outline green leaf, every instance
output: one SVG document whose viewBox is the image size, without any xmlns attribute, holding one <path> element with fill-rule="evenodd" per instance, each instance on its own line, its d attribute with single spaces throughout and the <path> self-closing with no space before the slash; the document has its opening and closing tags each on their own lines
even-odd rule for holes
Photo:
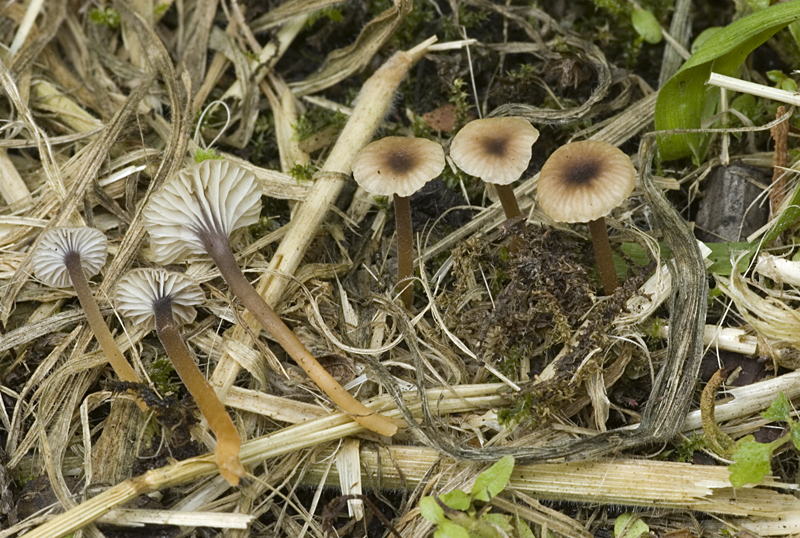
<svg viewBox="0 0 800 538">
<path fill-rule="evenodd" d="M 199 148 L 195 151 L 194 159 L 196 163 L 201 163 L 206 160 L 221 160 L 225 158 L 217 154 L 216 150 L 212 148 L 205 149 Z"/>
<path fill-rule="evenodd" d="M 505 456 L 496 462 L 488 469 L 480 474 L 476 479 L 471 491 L 471 498 L 485 502 L 488 502 L 505 488 L 510 478 L 514 465 L 514 458 L 511 456 Z"/>
<path fill-rule="evenodd" d="M 657 19 L 650 11 L 643 9 L 633 9 L 631 13 L 631 21 L 636 32 L 648 43 L 655 44 L 659 43 L 662 39 L 661 27 Z"/>
<path fill-rule="evenodd" d="M 420 501 L 420 514 L 428 521 L 435 524 L 440 524 L 447 521 L 443 510 L 434 497 L 430 496 L 425 496 Z"/>
<path fill-rule="evenodd" d="M 712 70 L 723 75 L 733 76 L 748 54 L 781 29 L 800 17 L 800 0 L 792 0 L 768 8 L 737 20 L 709 37 L 703 45 L 659 91 L 655 113 L 655 130 L 688 129 L 701 128 L 701 122 L 715 112 L 712 108 L 720 92 L 717 88 L 706 88 L 706 82 Z M 662 159 L 666 161 L 692 155 L 696 163 L 703 160 L 709 137 L 703 133 L 685 133 L 681 134 L 664 135 L 659 138 L 659 148 Z"/>
<path fill-rule="evenodd" d="M 773 421 L 792 422 L 791 415 L 791 407 L 784 393 L 781 392 L 777 398 L 772 403 L 769 409 L 768 409 L 760 414 L 764 419 Z"/>
<path fill-rule="evenodd" d="M 753 254 L 752 245 L 748 243 L 739 242 L 741 243 L 705 243 L 707 247 L 712 251 L 707 258 L 714 263 L 708 269 L 709 273 L 725 276 L 730 275 L 732 270 L 732 257 L 739 260 L 737 264 L 737 270 L 741 273 L 747 269 Z M 743 252 L 748 252 L 743 256 L 739 257 Z"/>
<path fill-rule="evenodd" d="M 614 526 L 614 536 L 617 538 L 637 538 L 642 535 L 650 532 L 650 528 L 645 522 L 640 519 L 638 515 L 630 513 L 625 513 L 616 518 Z"/>
<path fill-rule="evenodd" d="M 797 422 L 793 422 L 790 429 L 790 438 L 792 442 L 796 448 L 800 449 L 800 423 Z"/>
<path fill-rule="evenodd" d="M 697 52 L 705 43 L 710 37 L 722 29 L 722 27 L 718 27 L 710 27 L 702 31 L 693 42 L 691 46 L 691 53 L 693 54 Z"/>
<path fill-rule="evenodd" d="M 434 538 L 470 538 L 469 532 L 465 528 L 447 521 L 445 521 L 439 524 L 438 529 L 434 534 Z"/>
<path fill-rule="evenodd" d="M 464 491 L 457 489 L 444 494 L 439 497 L 441 501 L 449 507 L 456 510 L 465 511 L 469 509 L 471 503 L 471 499 Z"/>
<path fill-rule="evenodd" d="M 735 487 L 740 487 L 746 484 L 751 483 L 756 484 L 761 482 L 767 474 L 771 473 L 770 460 L 774 446 L 768 443 L 763 444 L 755 442 L 753 436 L 750 435 L 739 441 L 739 445 L 732 457 L 734 463 L 729 467 L 731 484 Z"/>
<path fill-rule="evenodd" d="M 521 518 L 516 517 L 515 522 L 519 537 L 520 538 L 535 538 L 534 534 L 528 525 L 526 521 Z"/>
<path fill-rule="evenodd" d="M 502 530 L 507 533 L 513 532 L 513 528 L 510 523 L 510 516 L 505 515 L 501 514 L 491 513 L 484 513 L 480 519 L 484 522 L 494 525 L 498 527 Z"/>
</svg>

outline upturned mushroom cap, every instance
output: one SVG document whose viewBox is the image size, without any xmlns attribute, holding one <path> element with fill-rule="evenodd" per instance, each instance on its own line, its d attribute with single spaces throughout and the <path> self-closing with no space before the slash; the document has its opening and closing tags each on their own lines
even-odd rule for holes
<svg viewBox="0 0 800 538">
<path fill-rule="evenodd" d="M 202 305 L 205 301 L 205 297 L 200 287 L 190 278 L 180 273 L 171 272 L 164 269 L 152 269 L 142 268 L 132 270 L 120 279 L 117 285 L 115 295 L 115 304 L 119 312 L 134 324 L 146 326 L 152 330 L 154 323 L 154 304 L 158 301 L 168 297 L 172 300 L 172 309 L 175 320 L 179 325 L 192 322 L 196 316 L 195 306 Z"/>
<path fill-rule="evenodd" d="M 71 252 L 77 252 L 80 256 L 81 263 L 85 275 L 90 278 L 97 274 L 106 262 L 107 256 L 107 241 L 105 235 L 98 229 L 87 227 L 53 227 L 43 234 L 33 258 L 32 263 L 35 276 L 47 285 L 58 288 L 66 288 L 71 286 L 72 282 L 65 264 L 65 256 Z"/>
<path fill-rule="evenodd" d="M 539 137 L 539 132 L 526 119 L 514 117 L 502 117 L 475 120 L 465 125 L 456 135 L 451 142 L 450 155 L 457 166 L 466 173 L 479 178 L 488 183 L 507 185 L 517 180 L 527 168 L 532 155 L 532 146 Z"/>
<path fill-rule="evenodd" d="M 629 157 L 616 147 L 605 142 L 588 140 L 571 143 L 558 148 L 543 165 L 540 173 L 537 190 L 538 199 L 543 211 L 557 222 L 572 223 L 592 221 L 603 217 L 625 200 L 633 190 L 636 171 Z"/>
<path fill-rule="evenodd" d="M 445 164 L 444 153 L 440 144 L 426 139 L 398 137 L 387 137 L 367 145 L 356 155 L 352 167 L 353 175 L 357 183 L 367 191 L 373 194 L 385 196 L 397 195 L 407 197 L 414 193 L 441 173 Z"/>
<path fill-rule="evenodd" d="M 198 165 L 184 170 L 166 182 L 160 191 L 153 194 L 143 213 L 143 223 L 151 238 L 151 246 L 158 263 L 173 263 L 191 255 L 199 255 L 206 252 L 199 234 L 209 233 L 229 236 L 235 229 L 258 222 L 261 206 L 261 191 L 253 173 L 227 161 L 207 160 Z"/>
</svg>

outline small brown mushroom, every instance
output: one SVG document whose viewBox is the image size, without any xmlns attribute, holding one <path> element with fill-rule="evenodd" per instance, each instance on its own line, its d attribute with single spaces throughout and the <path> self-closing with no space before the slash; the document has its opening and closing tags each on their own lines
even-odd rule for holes
<svg viewBox="0 0 800 538">
<path fill-rule="evenodd" d="M 543 211 L 557 222 L 571 223 L 588 222 L 592 238 L 599 271 L 605 292 L 610 295 L 616 288 L 618 283 L 604 217 L 627 198 L 633 190 L 636 171 L 629 157 L 613 145 L 600 141 L 587 140 L 567 144 L 556 150 L 543 165 L 539 178 L 537 196 Z"/>
<path fill-rule="evenodd" d="M 229 236 L 236 228 L 256 223 L 260 213 L 260 189 L 252 173 L 227 161 L 207 160 L 198 165 L 184 170 L 166 182 L 160 191 L 153 194 L 143 213 L 143 223 L 151 238 L 151 247 L 157 260 L 164 263 L 174 263 L 190 255 L 207 253 L 215 263 L 228 286 L 253 316 L 306 372 L 313 381 L 345 412 L 361 425 L 383 435 L 393 436 L 399 428 L 385 417 L 371 410 L 347 392 L 320 364 L 250 284 L 240 269 L 231 249 Z"/>
<path fill-rule="evenodd" d="M 115 297 L 115 303 L 119 312 L 130 321 L 137 325 L 155 329 L 176 371 L 193 397 L 217 438 L 215 453 L 220 473 L 231 485 L 237 485 L 246 472 L 239 458 L 241 440 L 233 423 L 211 385 L 202 374 L 180 335 L 179 325 L 193 321 L 196 315 L 195 307 L 204 303 L 205 297 L 201 289 L 187 276 L 162 269 L 135 269 L 118 281 Z"/>
<path fill-rule="evenodd" d="M 47 285 L 59 288 L 73 287 L 80 302 L 90 326 L 107 359 L 121 380 L 136 383 L 141 381 L 120 350 L 109 330 L 88 285 L 87 274 L 90 279 L 98 273 L 105 263 L 107 255 L 107 241 L 105 235 L 99 230 L 88 227 L 53 227 L 43 234 L 33 258 L 33 269 L 35 276 Z"/>
<path fill-rule="evenodd" d="M 387 137 L 366 145 L 355 157 L 352 168 L 354 178 L 361 187 L 372 194 L 394 197 L 395 212 L 398 241 L 398 285 L 405 305 L 410 309 L 413 299 L 413 266 L 414 262 L 412 226 L 409 197 L 442 172 L 445 164 L 444 155 L 441 145 L 428 139 L 396 137 Z"/>
<path fill-rule="evenodd" d="M 510 184 L 519 179 L 527 168 L 532 155 L 532 146 L 539 137 L 539 132 L 526 119 L 515 117 L 499 117 L 475 120 L 466 124 L 453 138 L 450 148 L 450 155 L 457 166 L 467 174 L 480 178 L 485 182 L 494 184 L 508 220 L 522 215 Z"/>
</svg>

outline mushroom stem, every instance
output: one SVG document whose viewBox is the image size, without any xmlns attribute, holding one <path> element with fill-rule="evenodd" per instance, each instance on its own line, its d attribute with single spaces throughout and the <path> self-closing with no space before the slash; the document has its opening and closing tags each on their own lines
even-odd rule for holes
<svg viewBox="0 0 800 538">
<path fill-rule="evenodd" d="M 604 218 L 589 221 L 589 225 L 597 263 L 600 276 L 604 291 L 609 295 L 613 293 L 617 287 L 618 283 L 616 271 L 613 260 L 612 252 L 608 236 Z"/>
<path fill-rule="evenodd" d="M 109 330 L 89 287 L 88 282 L 82 268 L 80 254 L 75 251 L 65 253 L 64 262 L 71 279 L 72 284 L 90 326 L 108 361 L 121 380 L 136 383 L 141 382 L 137 375 L 120 350 Z"/>
<path fill-rule="evenodd" d="M 411 308 L 413 300 L 413 271 L 414 261 L 412 223 L 411 217 L 409 197 L 402 196 L 395 194 L 394 199 L 396 224 L 398 245 L 398 269 L 397 286 L 401 291 L 401 295 L 403 302 L 407 308 Z"/>
<path fill-rule="evenodd" d="M 172 313 L 172 301 L 170 297 L 164 297 L 154 303 L 155 324 L 158 335 L 176 371 L 194 399 L 217 439 L 215 454 L 220 473 L 232 486 L 238 485 L 240 478 L 245 476 L 246 472 L 239 458 L 241 440 L 229 415 L 210 384 L 202 374 L 196 364 L 182 338 Z"/>
<path fill-rule="evenodd" d="M 522 216 L 515 194 L 511 185 L 506 185 L 494 184 L 494 185 L 507 219 L 511 219 Z"/>
<path fill-rule="evenodd" d="M 208 252 L 231 290 L 244 306 L 304 370 L 313 381 L 330 397 L 333 402 L 362 426 L 382 435 L 393 436 L 399 428 L 385 417 L 368 408 L 345 390 L 312 355 L 289 328 L 255 290 L 247 280 L 236 262 L 227 237 L 221 234 L 204 233 L 201 237 Z"/>
</svg>

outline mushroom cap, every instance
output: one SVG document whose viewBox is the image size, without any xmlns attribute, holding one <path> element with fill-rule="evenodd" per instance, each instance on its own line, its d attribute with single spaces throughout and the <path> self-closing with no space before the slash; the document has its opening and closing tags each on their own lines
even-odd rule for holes
<svg viewBox="0 0 800 538">
<path fill-rule="evenodd" d="M 130 271 L 119 280 L 115 293 L 115 304 L 118 311 L 131 322 L 137 325 L 143 325 L 152 329 L 155 321 L 154 306 L 156 301 L 169 297 L 172 303 L 173 317 L 179 325 L 192 322 L 196 316 L 195 306 L 199 306 L 205 302 L 205 297 L 200 287 L 189 277 L 181 273 L 171 272 L 161 268 L 141 268 Z"/>
<path fill-rule="evenodd" d="M 205 233 L 219 233 L 227 237 L 236 229 L 258 222 L 261 209 L 261 191 L 253 173 L 227 161 L 219 160 L 205 160 L 200 165 L 184 169 L 164 183 L 161 190 L 153 194 L 143 212 L 143 223 L 151 238 L 151 247 L 158 263 L 171 263 L 182 260 L 191 255 L 199 255 L 206 252 L 199 235 Z"/>
<path fill-rule="evenodd" d="M 636 172 L 630 158 L 623 152 L 609 143 L 599 141 L 587 140 L 567 144 L 559 148 L 550 156 L 541 169 L 537 190 L 538 200 L 544 212 L 556 221 L 567 223 L 587 222 L 598 219 L 606 215 L 625 200 L 633 190 Z"/>
<path fill-rule="evenodd" d="M 506 185 L 518 180 L 527 168 L 532 155 L 532 146 L 539 137 L 539 132 L 526 119 L 515 117 L 500 117 L 475 120 L 466 124 L 453 138 L 450 148 L 450 156 L 458 167 L 466 173 L 479 178 L 488 183 Z"/>
<path fill-rule="evenodd" d="M 445 164 L 444 153 L 440 144 L 426 139 L 401 137 L 387 137 L 366 145 L 355 157 L 352 167 L 353 177 L 361 187 L 373 194 L 387 196 L 396 194 L 405 197 L 410 196 L 441 173 Z"/>
<path fill-rule="evenodd" d="M 72 285 L 71 278 L 65 265 L 65 256 L 72 251 L 79 254 L 84 273 L 89 279 L 97 274 L 104 265 L 107 258 L 107 241 L 105 235 L 100 230 L 89 227 L 53 227 L 43 233 L 32 261 L 34 275 L 47 285 L 58 288 L 66 288 Z"/>
</svg>

